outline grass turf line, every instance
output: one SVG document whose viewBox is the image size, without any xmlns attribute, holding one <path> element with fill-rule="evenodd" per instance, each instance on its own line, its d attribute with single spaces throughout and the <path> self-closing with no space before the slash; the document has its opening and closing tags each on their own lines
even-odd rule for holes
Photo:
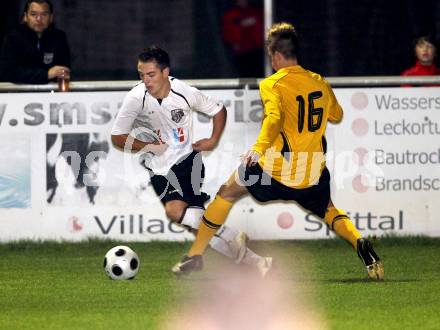
<svg viewBox="0 0 440 330">
<path fill-rule="evenodd" d="M 157 329 L 166 317 L 165 311 L 180 303 L 184 303 L 187 296 L 197 290 L 195 280 L 176 280 L 169 270 L 188 248 L 190 244 L 172 242 L 126 243 L 138 253 L 141 261 L 141 270 L 134 281 L 113 281 L 107 278 L 102 269 L 104 252 L 121 242 L 92 240 L 84 243 L 24 242 L 0 244 L 0 329 L 121 329 Z M 292 276 L 291 284 L 299 287 L 307 294 L 318 299 L 317 303 L 332 329 L 369 329 L 373 328 L 392 329 L 438 329 L 440 304 L 440 239 L 416 237 L 397 238 L 382 238 L 375 243 L 375 248 L 384 261 L 386 281 L 379 283 L 367 281 L 364 268 L 354 252 L 344 241 L 337 240 L 287 241 L 252 242 L 254 248 L 263 254 L 274 251 L 278 258 L 283 260 L 285 280 Z M 206 266 L 203 276 L 195 275 L 199 279 L 215 276 L 214 268 L 228 261 L 211 253 L 205 258 Z"/>
</svg>

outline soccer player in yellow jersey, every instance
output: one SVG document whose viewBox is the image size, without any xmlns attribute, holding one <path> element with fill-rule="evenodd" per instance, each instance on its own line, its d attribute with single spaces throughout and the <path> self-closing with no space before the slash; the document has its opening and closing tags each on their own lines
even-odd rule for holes
<svg viewBox="0 0 440 330">
<path fill-rule="evenodd" d="M 267 35 L 267 48 L 275 73 L 262 81 L 260 85 L 260 93 L 264 108 L 264 115 L 260 132 L 256 142 L 248 152 L 243 155 L 241 165 L 219 190 L 214 201 L 209 204 L 203 216 L 196 239 L 187 255 L 173 267 L 173 271 L 179 275 L 202 269 L 202 255 L 210 239 L 225 221 L 233 203 L 249 192 L 257 201 L 264 202 L 276 200 L 294 200 L 298 205 L 322 218 L 335 233 L 350 243 L 366 266 L 368 275 L 372 280 L 382 280 L 384 276 L 383 264 L 373 249 L 370 242 L 362 237 L 345 212 L 335 207 L 330 199 L 330 175 L 325 163 L 326 144 L 325 133 L 327 122 L 337 123 L 342 120 L 343 112 L 329 84 L 318 74 L 306 70 L 299 65 L 297 60 L 298 40 L 294 27 L 287 23 L 277 23 L 272 26 Z M 269 263 L 265 268 L 270 269 Z"/>
</svg>

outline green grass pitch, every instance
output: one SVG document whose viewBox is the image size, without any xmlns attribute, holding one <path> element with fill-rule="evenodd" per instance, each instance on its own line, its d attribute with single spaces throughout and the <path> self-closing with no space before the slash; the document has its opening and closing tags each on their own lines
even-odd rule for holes
<svg viewBox="0 0 440 330">
<path fill-rule="evenodd" d="M 139 243 L 125 243 L 137 252 L 141 261 L 140 273 L 133 281 L 114 281 L 107 278 L 103 271 L 103 257 L 107 250 L 121 242 L 92 240 L 84 243 L 24 242 L 0 244 L 0 329 L 161 329 L 172 311 L 188 305 L 198 297 L 208 294 L 210 283 L 220 274 L 215 270 L 223 268 L 244 274 L 253 273 L 249 267 L 235 265 L 211 252 L 206 255 L 204 272 L 181 279 L 176 279 L 169 270 L 189 248 L 189 243 L 161 242 Z M 251 242 L 254 249 L 263 254 L 273 254 L 282 265 L 266 282 L 281 282 L 285 288 L 285 294 L 295 295 L 297 289 L 309 300 L 313 300 L 313 304 L 330 329 L 440 329 L 440 238 L 407 237 L 403 238 L 382 238 L 375 242 L 375 248 L 385 263 L 385 281 L 377 283 L 366 280 L 366 272 L 352 249 L 342 240 L 282 241 Z M 177 322 L 174 329 L 181 329 Z"/>
</svg>

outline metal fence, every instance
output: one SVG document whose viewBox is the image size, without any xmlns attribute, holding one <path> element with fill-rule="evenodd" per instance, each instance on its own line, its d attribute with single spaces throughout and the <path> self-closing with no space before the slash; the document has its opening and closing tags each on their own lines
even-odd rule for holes
<svg viewBox="0 0 440 330">
<path fill-rule="evenodd" d="M 326 78 L 333 87 L 380 87 L 401 86 L 410 85 L 415 86 L 438 85 L 440 88 L 440 76 L 413 76 L 409 77 L 397 76 L 360 76 L 356 77 L 330 77 Z M 205 79 L 183 80 L 189 84 L 200 89 L 230 89 L 243 88 L 256 89 L 262 79 L 250 78 L 245 79 Z M 70 91 L 118 91 L 129 90 L 139 81 L 129 80 L 127 81 L 74 81 L 70 83 Z M 43 85 L 13 84 L 14 83 L 0 83 L 0 93 L 15 92 L 49 92 L 58 90 L 58 86 L 54 83 Z"/>
</svg>

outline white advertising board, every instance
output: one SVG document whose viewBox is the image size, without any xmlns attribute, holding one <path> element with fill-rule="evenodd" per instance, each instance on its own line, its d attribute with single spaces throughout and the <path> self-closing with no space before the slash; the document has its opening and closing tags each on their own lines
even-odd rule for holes
<svg viewBox="0 0 440 330">
<path fill-rule="evenodd" d="M 40 93 L 0 94 L 0 241 L 23 239 L 53 239 L 80 240 L 92 237 L 142 241 L 192 239 L 190 235 L 166 220 L 163 208 L 151 186 L 148 173 L 139 163 L 137 155 L 126 154 L 112 147 L 109 129 L 126 92 L 73 92 L 69 93 Z M 345 112 L 343 123 L 327 127 L 328 155 L 328 166 L 332 174 L 332 194 L 335 204 L 349 213 L 362 234 L 421 234 L 440 237 L 440 222 L 434 216 L 440 212 L 440 149 L 440 88 L 366 88 L 360 89 L 336 89 L 335 93 Z M 228 122 L 220 144 L 213 152 L 203 154 L 207 172 L 203 189 L 212 196 L 238 165 L 240 155 L 253 144 L 260 128 L 262 109 L 257 90 L 210 90 L 205 92 L 224 102 L 228 110 Z M 247 197 L 235 204 L 228 219 L 228 224 L 246 231 L 252 239 L 295 239 L 322 238 L 331 236 L 327 228 L 315 217 L 302 211 L 292 203 L 273 203 L 262 205 Z M 197 115 L 194 119 L 195 139 L 209 136 L 212 126 L 207 118 Z"/>
</svg>

